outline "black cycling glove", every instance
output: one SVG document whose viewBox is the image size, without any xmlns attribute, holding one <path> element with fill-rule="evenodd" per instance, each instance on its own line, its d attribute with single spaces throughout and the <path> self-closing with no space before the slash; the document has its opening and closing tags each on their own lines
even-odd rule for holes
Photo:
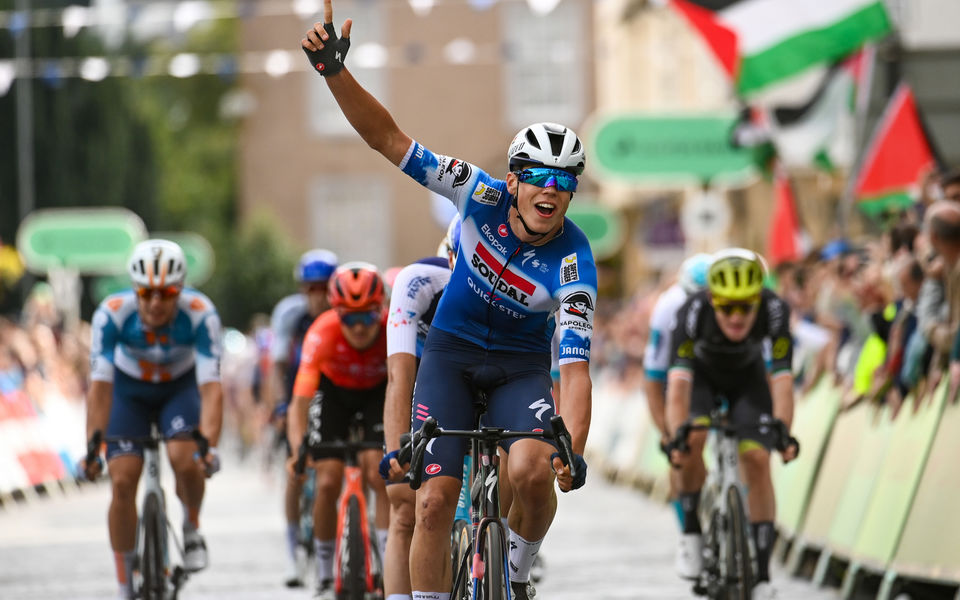
<svg viewBox="0 0 960 600">
<path fill-rule="evenodd" d="M 577 473 L 576 477 L 572 481 L 571 491 L 578 489 L 585 484 L 587 469 L 587 465 L 582 455 L 578 454 L 574 454 L 573 457 L 574 466 L 576 467 Z M 560 456 L 558 452 L 554 452 L 551 456 L 551 460 Z"/>
<path fill-rule="evenodd" d="M 350 38 L 338 38 L 333 23 L 324 23 L 324 29 L 329 37 L 324 43 L 324 47 L 320 51 L 313 51 L 302 47 L 314 69 L 323 76 L 330 76 L 339 73 L 344 65 L 344 61 L 350 46 Z"/>
</svg>

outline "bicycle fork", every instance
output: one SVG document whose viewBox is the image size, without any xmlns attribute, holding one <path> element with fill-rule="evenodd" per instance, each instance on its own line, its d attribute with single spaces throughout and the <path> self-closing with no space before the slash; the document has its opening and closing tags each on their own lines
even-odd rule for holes
<svg viewBox="0 0 960 600">
<path fill-rule="evenodd" d="M 374 591 L 374 583 L 370 560 L 370 551 L 371 545 L 366 498 L 363 492 L 361 468 L 347 466 L 344 473 L 345 481 L 344 490 L 338 502 L 338 515 L 347 515 L 350 498 L 356 497 L 359 509 L 360 528 L 366 559 L 363 566 L 363 573 L 367 591 Z M 344 583 L 341 577 L 345 553 L 349 552 L 349 548 L 337 547 L 335 554 L 335 563 L 334 568 L 335 580 L 335 589 L 337 593 L 341 593 Z M 336 539 L 338 546 L 344 538 L 344 528 L 349 520 L 341 517 L 337 521 Z"/>
</svg>

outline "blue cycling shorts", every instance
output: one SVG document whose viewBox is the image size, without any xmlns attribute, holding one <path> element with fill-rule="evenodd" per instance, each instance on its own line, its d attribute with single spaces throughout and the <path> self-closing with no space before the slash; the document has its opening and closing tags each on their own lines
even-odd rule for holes
<svg viewBox="0 0 960 600">
<path fill-rule="evenodd" d="M 106 434 L 107 438 L 125 437 L 138 438 L 149 436 L 151 422 L 156 422 L 165 440 L 191 432 L 199 425 L 200 413 L 200 397 L 195 373 L 192 369 L 174 381 L 157 383 L 142 381 L 128 376 L 118 370 L 115 371 L 110 418 Z M 124 455 L 143 456 L 143 445 L 124 441 L 112 441 L 107 443 L 107 460 Z"/>
<path fill-rule="evenodd" d="M 416 380 L 412 411 L 412 427 L 415 431 L 428 416 L 433 416 L 444 429 L 471 430 L 475 427 L 473 394 L 465 377 L 472 377 L 488 395 L 488 408 L 481 421 L 483 425 L 522 431 L 550 431 L 550 419 L 555 413 L 550 372 L 550 353 L 488 351 L 470 342 L 433 327 L 428 335 Z M 441 475 L 461 479 L 463 475 L 463 457 L 469 445 L 466 438 L 440 437 L 428 444 L 424 462 L 424 480 Z M 508 452 L 515 439 L 509 439 L 500 444 Z M 541 441 L 553 445 L 551 440 Z"/>
</svg>

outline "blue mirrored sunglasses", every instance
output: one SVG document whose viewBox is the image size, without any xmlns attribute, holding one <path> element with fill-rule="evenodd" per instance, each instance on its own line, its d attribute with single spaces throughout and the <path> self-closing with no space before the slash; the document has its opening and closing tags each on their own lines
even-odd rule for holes
<svg viewBox="0 0 960 600">
<path fill-rule="evenodd" d="M 572 192 L 576 191 L 578 183 L 577 177 L 570 173 L 559 169 L 544 167 L 535 167 L 522 170 L 517 173 L 518 180 L 522 183 L 527 183 L 541 188 L 554 187 L 559 191 Z"/>
<path fill-rule="evenodd" d="M 379 321 L 381 314 L 381 310 L 373 310 L 371 311 L 364 311 L 344 312 L 340 314 L 341 323 L 348 327 L 352 327 L 358 324 L 361 324 L 365 326 L 371 326 Z"/>
</svg>

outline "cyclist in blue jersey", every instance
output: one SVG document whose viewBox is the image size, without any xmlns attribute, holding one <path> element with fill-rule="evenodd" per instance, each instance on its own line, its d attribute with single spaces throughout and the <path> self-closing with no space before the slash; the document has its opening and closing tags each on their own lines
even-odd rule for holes
<svg viewBox="0 0 960 600">
<path fill-rule="evenodd" d="M 106 431 L 108 466 L 113 487 L 108 519 L 111 545 L 114 551 L 120 598 L 132 598 L 132 572 L 137 521 L 136 494 L 143 463 L 143 446 L 133 442 L 112 440 L 126 436 L 141 438 L 149 435 L 151 421 L 155 421 L 166 441 L 166 450 L 177 482 L 176 489 L 184 508 L 183 536 L 185 549 L 184 567 L 193 572 L 207 566 L 206 546 L 199 530 L 199 514 L 204 494 L 204 478 L 219 469 L 217 449 L 222 423 L 222 394 L 219 369 L 220 355 L 220 321 L 213 303 L 200 292 L 185 288 L 186 262 L 182 249 L 175 243 L 154 238 L 137 244 L 128 265 L 134 288 L 105 298 L 92 319 L 91 372 L 86 429 L 89 440 L 94 431 Z M 198 462 L 193 458 L 197 447 L 190 434 L 197 426 L 210 443 L 210 452 Z M 103 468 L 99 460 L 81 464 L 88 478 L 95 478 Z"/>
<path fill-rule="evenodd" d="M 333 252 L 323 249 L 314 249 L 306 252 L 300 258 L 294 274 L 300 289 L 299 293 L 287 296 L 278 302 L 271 315 L 271 329 L 274 337 L 271 342 L 272 380 L 271 389 L 274 401 L 274 423 L 289 458 L 290 449 L 286 436 L 286 420 L 287 408 L 292 396 L 293 386 L 300 361 L 302 342 L 315 318 L 328 309 L 328 281 L 338 266 L 338 258 Z M 303 583 L 303 569 L 306 563 L 298 557 L 300 517 L 300 498 L 303 491 L 303 480 L 288 475 L 284 495 L 288 565 L 284 580 L 286 587 L 301 587 Z"/>
<path fill-rule="evenodd" d="M 324 0 L 324 22 L 315 24 L 301 43 L 312 65 L 324 78 L 348 121 L 367 143 L 419 183 L 453 201 L 462 219 L 460 249 L 451 279 L 439 303 L 425 345 L 414 392 L 414 425 L 431 415 L 446 429 L 471 429 L 473 398 L 467 378 L 487 392 L 489 400 L 484 423 L 520 430 L 547 429 L 555 408 L 551 396 L 550 341 L 555 329 L 560 329 L 560 371 L 564 413 L 580 470 L 576 481 L 561 463 L 549 441 L 526 439 L 503 444 L 509 455 L 509 481 L 515 493 L 510 515 L 510 577 L 515 599 L 528 598 L 529 569 L 556 512 L 555 475 L 563 492 L 583 486 L 586 469 L 582 455 L 589 427 L 592 386 L 588 366 L 596 292 L 596 269 L 587 238 L 565 215 L 585 164 L 584 147 L 572 129 L 552 123 L 537 123 L 519 131 L 508 149 L 509 170 L 504 181 L 493 177 L 472 164 L 449 156 L 437 155 L 404 134 L 387 110 L 360 86 L 344 66 L 352 21 L 345 21 L 338 39 L 333 23 L 332 0 Z M 460 490 L 465 442 L 456 438 L 438 438 L 430 444 L 424 468 L 424 484 L 417 493 L 417 513 L 410 560 L 412 599 L 448 599 L 450 586 L 449 535 Z"/>
</svg>

